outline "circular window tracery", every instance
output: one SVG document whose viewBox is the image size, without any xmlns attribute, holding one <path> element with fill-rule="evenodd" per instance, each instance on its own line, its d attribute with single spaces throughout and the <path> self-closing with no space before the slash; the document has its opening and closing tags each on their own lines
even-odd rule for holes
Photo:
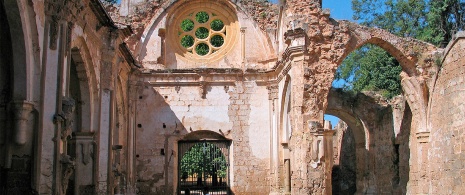
<svg viewBox="0 0 465 195">
<path fill-rule="evenodd" d="M 190 61 L 202 63 L 215 61 L 225 57 L 223 55 L 231 50 L 236 42 L 237 36 L 239 30 L 236 13 L 231 8 L 224 3 L 213 1 L 208 4 L 199 4 L 198 2 L 190 1 L 181 5 L 170 13 L 170 18 L 167 22 L 168 26 L 169 44 L 178 57 L 182 57 Z"/>
<path fill-rule="evenodd" d="M 226 31 L 225 26 L 223 21 L 217 17 L 218 16 L 212 12 L 200 11 L 196 13 L 191 13 L 184 19 L 182 21 L 180 25 L 181 32 L 178 33 L 181 38 L 180 41 L 181 46 L 183 47 L 190 53 L 196 54 L 200 56 L 205 56 L 214 53 L 221 48 L 224 44 L 224 38 L 226 35 Z M 195 29 L 194 33 L 191 31 Z"/>
</svg>

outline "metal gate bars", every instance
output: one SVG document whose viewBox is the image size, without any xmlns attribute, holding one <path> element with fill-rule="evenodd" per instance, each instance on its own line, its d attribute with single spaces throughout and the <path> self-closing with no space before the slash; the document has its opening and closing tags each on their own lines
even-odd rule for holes
<svg viewBox="0 0 465 195">
<path fill-rule="evenodd" d="M 227 195 L 231 194 L 229 184 L 229 153 L 230 141 L 225 141 L 202 140 L 198 141 L 179 141 L 178 148 L 178 184 L 177 195 L 183 195 Z"/>
</svg>

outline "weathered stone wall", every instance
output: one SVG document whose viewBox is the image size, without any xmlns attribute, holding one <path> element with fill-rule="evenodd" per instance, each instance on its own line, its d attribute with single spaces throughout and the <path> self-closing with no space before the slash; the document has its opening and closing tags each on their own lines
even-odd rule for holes
<svg viewBox="0 0 465 195">
<path fill-rule="evenodd" d="M 337 183 L 333 184 L 333 190 L 343 192 L 349 190 L 359 193 L 380 194 L 405 193 L 409 172 L 409 165 L 408 167 L 410 152 L 408 149 L 409 143 L 411 113 L 403 98 L 399 97 L 388 102 L 378 95 L 369 93 L 361 94 L 353 97 L 338 90 L 331 90 L 329 94 L 327 113 L 337 116 L 347 123 L 348 128 L 337 129 L 338 138 L 337 140 L 339 163 L 335 162 L 336 168 L 335 178 Z M 345 181 L 350 177 L 354 180 Z"/>
<path fill-rule="evenodd" d="M 238 81 L 232 85 L 222 86 L 213 85 L 205 87 L 205 91 L 199 86 L 152 86 L 148 84 L 153 77 L 149 77 L 144 88 L 139 91 L 139 99 L 137 105 L 138 112 L 136 116 L 138 127 L 136 132 L 137 136 L 136 166 L 139 193 L 164 194 L 173 192 L 176 188 L 177 177 L 176 172 L 178 159 L 177 148 L 177 141 L 181 140 L 187 134 L 201 130 L 214 132 L 232 140 L 230 159 L 232 163 L 230 167 L 231 188 L 235 194 L 256 193 L 269 192 L 269 158 L 270 144 L 268 91 L 265 86 L 259 86 L 253 81 Z M 163 148 L 165 155 L 159 153 Z"/>
<path fill-rule="evenodd" d="M 332 169 L 332 194 L 353 194 L 357 191 L 356 186 L 356 177 L 357 173 L 356 164 L 356 145 L 354 136 L 352 130 L 348 127 L 346 123 L 340 120 L 334 130 L 336 131 L 333 142 L 334 146 L 334 152 L 335 160 L 334 165 Z"/>
<path fill-rule="evenodd" d="M 465 189 L 463 183 L 465 183 L 465 166 L 464 162 L 465 152 L 465 135 L 464 128 L 465 122 L 464 118 L 465 104 L 464 100 L 465 96 L 465 56 L 463 52 L 465 48 L 465 41 L 463 38 L 463 33 L 460 33 L 458 39 L 449 43 L 451 44 L 446 51 L 445 57 L 435 85 L 430 104 L 429 120 L 430 130 L 430 146 L 428 154 L 429 168 L 429 194 L 458 194 L 463 193 Z"/>
</svg>

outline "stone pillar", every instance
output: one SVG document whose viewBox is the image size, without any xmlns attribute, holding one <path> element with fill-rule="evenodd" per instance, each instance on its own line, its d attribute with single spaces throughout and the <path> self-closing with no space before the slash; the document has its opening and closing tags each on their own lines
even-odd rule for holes
<svg viewBox="0 0 465 195">
<path fill-rule="evenodd" d="M 429 143 L 430 137 L 430 132 L 418 132 L 416 133 L 417 143 L 417 163 L 418 173 L 419 175 L 417 176 L 418 180 L 417 192 L 415 193 L 422 194 L 430 194 L 430 186 L 431 178 L 429 166 L 430 161 L 429 160 L 429 151 L 430 141 Z M 411 150 L 413 149 L 412 147 Z"/>
<path fill-rule="evenodd" d="M 283 148 L 284 168 L 284 194 L 289 195 L 291 194 L 291 165 L 289 153 L 289 150 L 286 143 L 285 145 L 283 145 L 284 150 Z"/>
<path fill-rule="evenodd" d="M 270 168 L 272 176 L 271 191 L 273 193 L 279 193 L 280 184 L 278 166 L 279 168 L 279 162 L 278 149 L 279 145 L 278 134 L 278 119 L 279 115 L 278 100 L 278 94 L 279 86 L 274 83 L 270 83 L 267 87 L 268 91 L 269 109 L 270 111 L 269 116 L 271 133 L 270 140 Z"/>
<path fill-rule="evenodd" d="M 324 194 L 331 195 L 332 193 L 332 180 L 333 154 L 333 137 L 336 131 L 332 130 L 330 121 L 324 121 L 324 128 L 318 128 L 319 124 L 316 122 L 309 122 L 309 128 L 311 132 L 314 137 L 312 145 L 312 158 L 311 167 L 315 169 L 322 167 L 324 172 Z"/>
<path fill-rule="evenodd" d="M 138 90 L 140 86 L 138 84 L 137 79 L 136 81 L 137 76 L 137 72 L 132 72 L 130 76 L 129 87 L 129 92 L 128 97 L 129 101 L 128 124 L 127 149 L 127 153 L 126 157 L 128 162 L 127 163 L 127 179 L 128 177 L 127 186 L 127 194 L 135 194 L 136 186 L 136 174 L 135 170 L 136 160 L 135 154 L 136 144 L 136 136 L 135 138 L 136 124 L 137 102 L 139 98 Z"/>
<path fill-rule="evenodd" d="M 62 109 L 63 86 L 64 78 L 65 52 L 67 52 L 67 37 L 68 24 L 62 20 L 57 11 L 64 9 L 62 1 L 52 2 L 46 5 L 46 18 L 44 30 L 44 39 L 42 70 L 41 79 L 41 100 L 39 110 L 39 130 L 37 140 L 37 145 L 35 154 L 36 158 L 36 164 L 34 176 L 34 184 L 39 194 L 59 194 L 61 190 L 62 177 L 61 164 L 61 158 L 60 154 L 64 150 L 61 146 L 61 136 L 62 120 L 59 120 Z"/>
<path fill-rule="evenodd" d="M 98 167 L 97 194 L 107 194 L 109 189 L 108 190 L 109 178 L 109 169 L 111 168 L 110 163 L 110 140 L 111 116 L 112 94 L 111 90 L 105 89 L 107 90 L 102 90 L 101 94 L 101 98 L 100 107 L 101 108 L 100 115 L 100 125 L 99 129 L 100 129 L 98 137 Z"/>
<path fill-rule="evenodd" d="M 111 169 L 112 155 L 111 151 L 112 141 L 112 132 L 114 128 L 115 102 L 114 86 L 116 75 L 116 61 L 114 58 L 116 54 L 115 50 L 117 43 L 118 33 L 116 29 L 108 29 L 108 36 L 103 37 L 105 45 L 102 49 L 101 72 L 100 76 L 101 80 L 100 103 L 100 122 L 98 138 L 98 159 L 97 174 L 97 194 L 112 194 L 113 190 L 113 183 L 112 182 L 113 178 L 111 174 L 112 168 Z"/>
<path fill-rule="evenodd" d="M 242 67 L 245 71 L 246 67 L 244 67 L 246 62 L 246 53 L 245 48 L 246 50 L 245 44 L 246 46 L 245 39 L 245 35 L 246 27 L 241 27 L 240 31 L 241 33 L 241 58 L 242 60 L 241 65 L 242 63 Z"/>
<path fill-rule="evenodd" d="M 325 194 L 330 195 L 332 194 L 332 178 L 333 158 L 334 157 L 333 150 L 333 137 L 336 131 L 332 130 L 331 125 L 329 121 L 325 121 L 324 125 L 323 134 L 324 153 L 325 177 Z"/>
<path fill-rule="evenodd" d="M 94 184 L 94 174 L 93 174 L 95 166 L 95 156 L 96 152 L 95 149 L 94 132 L 74 132 L 71 142 L 74 146 L 74 152 L 76 157 L 75 162 L 76 163 L 74 181 L 75 181 L 74 190 L 74 194 L 94 194 L 95 187 Z"/>
<path fill-rule="evenodd" d="M 159 36 L 161 40 L 160 49 L 160 56 L 157 60 L 157 63 L 161 64 L 165 64 L 165 57 L 166 39 L 166 29 L 162 28 L 161 27 L 158 31 L 158 36 Z"/>
<path fill-rule="evenodd" d="M 33 133 L 27 131 L 32 131 L 32 128 L 28 128 L 28 121 L 30 117 L 30 115 L 34 108 L 34 106 L 31 102 L 21 101 L 15 101 L 11 103 L 10 102 L 11 109 L 13 116 L 13 127 L 14 125 L 13 134 L 13 140 L 15 144 L 20 145 L 24 145 L 29 140 L 28 136 L 32 136 Z"/>
</svg>

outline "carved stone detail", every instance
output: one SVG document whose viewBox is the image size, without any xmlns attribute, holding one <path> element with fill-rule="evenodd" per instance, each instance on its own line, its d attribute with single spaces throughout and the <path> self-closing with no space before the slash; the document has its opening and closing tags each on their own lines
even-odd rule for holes
<svg viewBox="0 0 465 195">
<path fill-rule="evenodd" d="M 63 154 L 62 154 L 60 158 L 60 160 L 62 167 L 62 171 L 61 194 L 66 194 L 67 188 L 68 188 L 69 180 L 71 176 L 74 172 L 75 167 L 75 163 L 71 156 Z"/>
<path fill-rule="evenodd" d="M 89 142 L 85 143 L 81 143 L 82 151 L 82 163 L 85 165 L 87 165 L 90 161 L 93 156 L 93 143 Z"/>
<path fill-rule="evenodd" d="M 74 21 L 77 15 L 83 10 L 85 6 L 81 0 L 48 0 L 44 2 L 45 6 L 45 13 L 49 18 L 50 26 L 49 33 L 50 41 L 50 49 L 54 50 L 57 49 L 57 42 L 59 30 L 59 25 L 60 21 L 67 19 L 69 21 Z M 72 27 L 72 25 L 68 25 L 68 28 Z"/>
<path fill-rule="evenodd" d="M 202 81 L 200 82 L 199 83 L 199 92 L 201 96 L 202 99 L 206 99 L 207 87 L 207 82 L 203 81 Z"/>
<path fill-rule="evenodd" d="M 74 99 L 70 98 L 63 98 L 62 103 L 62 112 L 54 116 L 54 123 L 57 124 L 58 122 L 62 125 L 61 132 L 61 140 L 65 140 L 69 137 L 71 137 L 72 129 L 72 128 L 74 121 L 72 115 L 74 111 L 75 107 L 75 103 Z"/>
<path fill-rule="evenodd" d="M 270 100 L 278 99 L 279 86 L 277 85 L 271 85 L 267 86 L 268 91 L 269 99 Z"/>
</svg>

